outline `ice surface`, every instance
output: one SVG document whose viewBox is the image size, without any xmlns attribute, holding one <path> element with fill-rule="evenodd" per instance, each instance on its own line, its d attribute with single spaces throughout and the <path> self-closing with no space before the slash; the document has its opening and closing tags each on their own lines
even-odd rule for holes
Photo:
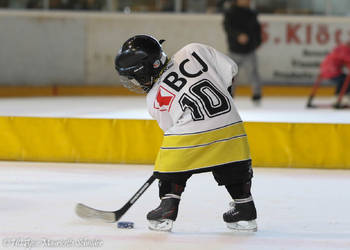
<svg viewBox="0 0 350 250">
<path fill-rule="evenodd" d="M 227 229 L 222 219 L 222 214 L 228 209 L 229 197 L 223 187 L 218 187 L 210 173 L 194 175 L 189 181 L 181 202 L 179 216 L 171 233 L 163 233 L 148 231 L 145 214 L 159 204 L 157 187 L 154 183 L 121 220 L 132 221 L 136 224 L 134 230 L 118 229 L 116 224 L 107 224 L 82 220 L 75 215 L 74 208 L 78 202 L 103 210 L 117 210 L 132 196 L 151 174 L 153 167 L 146 165 L 113 165 L 11 162 L 0 162 L 0 249 L 30 249 L 24 247 L 25 243 L 34 245 L 31 249 L 96 249 L 127 250 L 131 249 L 154 250 L 180 249 L 189 250 L 202 249 L 273 250 L 277 249 L 294 250 L 350 249 L 350 201 L 349 197 L 350 183 L 350 171 L 340 170 L 284 169 L 256 168 L 253 186 L 253 193 L 258 211 L 258 233 L 235 233 Z M 151 119 L 146 110 L 144 97 L 59 97 L 55 98 L 0 98 L 0 116 L 72 117 L 93 118 Z M 235 102 L 244 121 L 350 123 L 349 110 L 315 109 L 305 109 L 306 98 L 264 98 L 260 107 L 254 106 L 248 98 L 238 97 Z M 82 247 L 83 244 L 95 244 L 96 247 Z M 324 102 L 331 102 L 325 98 Z"/>
<path fill-rule="evenodd" d="M 126 97 L 117 96 L 113 97 L 47 97 L 25 98 L 0 98 L 0 116 L 23 116 L 46 117 L 70 117 L 93 118 L 141 119 L 151 119 L 147 111 L 145 96 L 133 97 Z M 320 109 L 306 109 L 306 97 L 290 98 L 292 97 L 273 97 L 263 98 L 261 106 L 254 106 L 249 97 L 236 97 L 235 102 L 243 121 L 272 122 L 293 122 L 316 123 L 350 123 L 350 110 Z M 314 102 L 331 104 L 333 98 L 319 98 Z"/>
<path fill-rule="evenodd" d="M 238 249 L 253 250 L 296 249 L 300 250 L 325 249 L 350 249 L 350 202 L 349 198 L 350 182 L 350 171 L 342 170 L 326 170 L 255 168 L 255 175 L 253 185 L 253 193 L 258 211 L 258 233 L 235 233 L 227 229 L 222 219 L 222 213 L 228 209 L 229 197 L 223 187 L 218 187 L 210 173 L 194 175 L 188 182 L 180 207 L 179 216 L 171 233 L 152 232 L 147 229 L 146 213 L 157 206 L 159 202 L 156 182 L 152 185 L 125 215 L 121 220 L 135 222 L 135 229 L 118 229 L 116 223 L 110 224 L 83 220 L 75 215 L 74 208 L 78 201 L 93 207 L 105 210 L 117 210 L 131 197 L 150 175 L 153 167 L 148 165 L 127 165 L 48 163 L 0 162 L 0 238 L 3 249 L 17 249 L 10 246 L 3 245 L 9 240 L 24 240 L 35 242 L 43 239 L 61 242 L 70 239 L 78 244 L 80 240 L 90 241 L 99 240 L 104 244 L 99 248 L 68 247 L 65 249 L 156 249 L 186 249 Z M 43 246 L 31 249 L 45 249 Z"/>
</svg>

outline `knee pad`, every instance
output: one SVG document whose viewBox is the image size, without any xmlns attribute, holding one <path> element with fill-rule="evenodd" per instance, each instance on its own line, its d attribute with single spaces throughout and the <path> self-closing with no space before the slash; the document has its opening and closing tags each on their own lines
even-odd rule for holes
<svg viewBox="0 0 350 250">
<path fill-rule="evenodd" d="M 158 186 L 159 188 L 159 195 L 161 199 L 165 194 L 170 194 L 170 193 L 174 194 L 179 195 L 183 192 L 186 185 L 187 180 L 190 178 L 192 174 L 188 173 L 163 173 L 155 172 L 154 174 L 159 180 Z"/>
<path fill-rule="evenodd" d="M 234 199 L 242 199 L 247 198 L 251 196 L 251 181 L 247 181 L 249 182 L 235 184 L 227 185 L 225 185 L 225 187 L 229 193 L 233 200 Z"/>
<path fill-rule="evenodd" d="M 245 183 L 251 180 L 253 176 L 253 171 L 251 167 L 251 161 L 249 160 L 238 164 L 237 163 L 233 164 L 227 164 L 227 166 L 222 166 L 214 170 L 212 173 L 218 185 L 229 185 Z"/>
</svg>

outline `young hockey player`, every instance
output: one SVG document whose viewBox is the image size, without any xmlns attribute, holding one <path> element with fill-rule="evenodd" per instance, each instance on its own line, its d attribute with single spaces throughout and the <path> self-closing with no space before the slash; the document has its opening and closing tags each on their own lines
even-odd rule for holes
<svg viewBox="0 0 350 250">
<path fill-rule="evenodd" d="M 161 45 L 164 40 L 158 41 L 149 35 L 137 35 L 127 40 L 122 46 L 115 59 L 115 67 L 119 74 L 124 86 L 141 90 L 147 93 L 147 104 L 149 112 L 156 120 L 164 132 L 164 138 L 155 163 L 154 174 L 159 180 L 159 196 L 161 201 L 158 207 L 147 214 L 150 229 L 161 231 L 170 231 L 177 217 L 179 203 L 187 181 L 192 174 L 211 171 L 217 183 L 225 187 L 234 201 L 229 204 L 233 207 L 222 215 L 229 228 L 240 231 L 257 231 L 256 211 L 251 192 L 251 181 L 253 174 L 251 166 L 251 160 L 247 137 L 243 124 L 230 95 L 232 80 L 237 73 L 237 66 L 230 58 L 210 47 L 202 44 L 194 43 L 188 45 L 179 50 L 170 60 L 164 52 Z"/>
</svg>

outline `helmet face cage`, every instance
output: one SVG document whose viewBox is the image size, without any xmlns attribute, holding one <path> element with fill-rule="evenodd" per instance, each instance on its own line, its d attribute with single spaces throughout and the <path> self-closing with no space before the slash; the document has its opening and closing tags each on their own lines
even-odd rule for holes
<svg viewBox="0 0 350 250">
<path fill-rule="evenodd" d="M 167 58 L 161 47 L 160 43 L 152 37 L 145 35 L 140 35 L 131 38 L 126 41 L 117 55 L 115 61 L 115 67 L 119 74 L 123 85 L 124 86 L 135 92 L 148 92 L 152 87 L 154 79 L 156 78 L 163 67 Z"/>
<path fill-rule="evenodd" d="M 135 66 L 127 68 L 121 68 L 116 70 L 119 72 L 121 82 L 122 82 L 123 86 L 131 90 L 131 91 L 139 93 L 148 92 L 152 86 L 152 82 L 153 78 L 149 72 L 149 70 L 146 65 L 145 65 L 140 64 Z"/>
<path fill-rule="evenodd" d="M 134 92 L 138 93 L 142 93 L 146 92 L 146 94 L 149 90 L 143 86 L 134 78 L 129 77 L 121 75 L 120 74 L 120 79 L 123 86 Z"/>
</svg>

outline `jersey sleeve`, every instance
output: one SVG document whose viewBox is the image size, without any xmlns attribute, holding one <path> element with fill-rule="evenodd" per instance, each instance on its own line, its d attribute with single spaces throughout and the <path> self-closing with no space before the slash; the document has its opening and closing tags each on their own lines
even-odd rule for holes
<svg viewBox="0 0 350 250">
<path fill-rule="evenodd" d="M 164 132 L 166 131 L 174 125 L 174 123 L 172 119 L 170 113 L 165 110 L 162 109 L 159 105 L 159 100 L 162 102 L 160 99 L 165 98 L 165 102 L 167 102 L 167 97 L 162 95 L 161 89 L 158 88 L 157 84 L 152 87 L 152 88 L 147 95 L 146 99 L 147 103 L 148 111 L 152 118 L 154 118 L 157 122 L 159 126 Z M 168 103 L 163 103 L 166 104 Z"/>
<path fill-rule="evenodd" d="M 224 84 L 226 84 L 226 87 L 230 87 L 232 84 L 232 80 L 238 73 L 238 67 L 236 63 L 229 57 L 221 52 L 213 48 L 208 46 L 208 48 L 207 48 L 214 59 L 215 67 L 218 73 L 218 75 L 220 75 L 223 80 Z"/>
</svg>

